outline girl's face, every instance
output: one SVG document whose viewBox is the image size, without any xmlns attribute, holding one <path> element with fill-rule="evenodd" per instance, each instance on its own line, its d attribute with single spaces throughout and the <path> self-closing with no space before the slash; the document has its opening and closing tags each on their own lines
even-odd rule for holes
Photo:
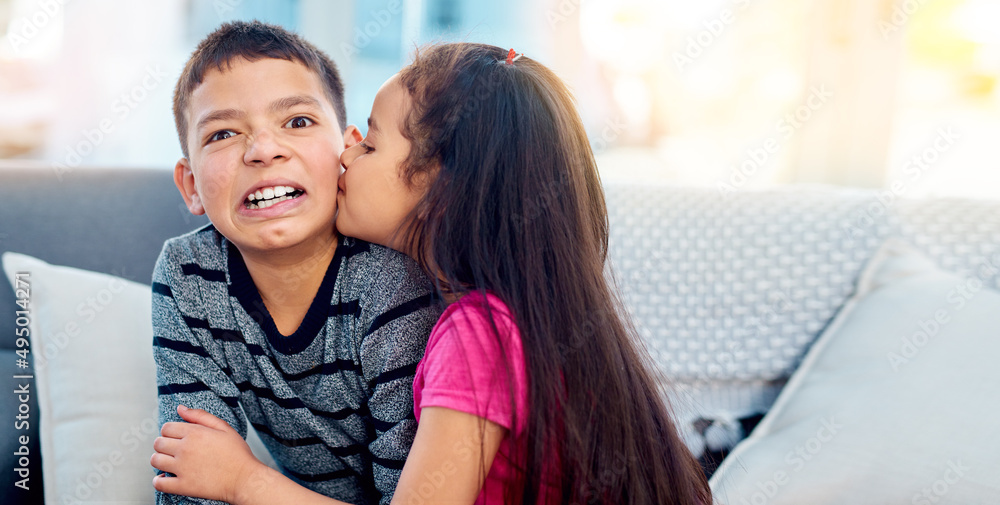
<svg viewBox="0 0 1000 505">
<path fill-rule="evenodd" d="M 410 151 L 411 143 L 400 131 L 411 104 L 409 94 L 399 82 L 397 74 L 385 82 L 376 95 L 368 122 L 368 132 L 365 138 L 342 153 L 341 160 L 344 171 L 339 179 L 337 228 L 342 234 L 407 252 L 394 235 L 424 193 L 422 185 L 409 186 L 401 176 L 401 167 Z"/>
</svg>

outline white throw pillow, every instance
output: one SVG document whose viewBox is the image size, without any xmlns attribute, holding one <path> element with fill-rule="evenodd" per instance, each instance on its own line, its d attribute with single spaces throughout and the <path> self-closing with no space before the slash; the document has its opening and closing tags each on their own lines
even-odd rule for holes
<svg viewBox="0 0 1000 505">
<path fill-rule="evenodd" d="M 811 349 L 763 421 L 725 460 L 710 481 L 716 501 L 730 505 L 827 504 L 961 504 L 996 503 L 1000 498 L 1000 439 L 995 435 L 1000 413 L 1000 368 L 995 364 L 1000 348 L 1000 293 L 984 287 L 980 278 L 963 279 L 943 271 L 902 242 L 889 239 L 862 273 L 856 292 Z"/>
<path fill-rule="evenodd" d="M 30 285 L 30 350 L 34 361 L 35 391 L 40 410 L 38 414 L 45 498 L 46 504 L 82 503 L 154 503 L 152 481 L 155 471 L 149 464 L 153 440 L 158 436 L 157 393 L 152 347 L 151 304 L 151 287 L 109 275 L 49 264 L 30 256 L 7 252 L 2 257 L 5 273 L 13 286 L 15 273 L 26 272 Z M 273 466 L 273 461 L 251 428 L 248 440 L 259 459 Z"/>
</svg>

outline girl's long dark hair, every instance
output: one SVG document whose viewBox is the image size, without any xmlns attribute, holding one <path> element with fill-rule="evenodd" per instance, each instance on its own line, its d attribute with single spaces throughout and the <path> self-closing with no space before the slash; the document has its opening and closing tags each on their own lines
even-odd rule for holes
<svg viewBox="0 0 1000 505">
<path fill-rule="evenodd" d="M 437 45 L 418 52 L 414 62 L 400 72 L 400 80 L 414 103 L 401 129 L 413 145 L 403 169 L 407 181 L 426 180 L 427 191 L 402 232 L 413 254 L 447 295 L 490 291 L 507 304 L 521 333 L 529 387 L 526 439 L 513 445 L 514 461 L 526 461 L 516 485 L 506 491 L 509 503 L 534 503 L 541 499 L 543 467 L 553 468 L 560 477 L 562 503 L 711 505 L 712 499 L 702 470 L 680 439 L 652 374 L 648 355 L 641 348 L 620 301 L 605 276 L 608 235 L 606 207 L 594 157 L 569 91 L 552 71 L 525 56 L 507 65 L 505 50 L 489 45 L 461 43 Z"/>
</svg>

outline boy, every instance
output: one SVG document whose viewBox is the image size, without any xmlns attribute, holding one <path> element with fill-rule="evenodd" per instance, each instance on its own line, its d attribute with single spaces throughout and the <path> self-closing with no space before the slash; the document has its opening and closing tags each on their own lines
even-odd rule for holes
<svg viewBox="0 0 1000 505">
<path fill-rule="evenodd" d="M 315 47 L 283 29 L 257 22 L 224 24 L 200 44 L 185 67 L 175 90 L 174 113 L 184 157 L 175 166 L 175 182 L 192 214 L 207 214 L 212 225 L 166 242 L 153 277 L 154 353 L 157 365 L 160 423 L 179 422 L 178 405 L 203 409 L 225 420 L 245 438 L 248 419 L 286 475 L 312 490 L 353 504 L 389 502 L 417 427 L 413 416 L 412 379 L 429 333 L 440 314 L 429 283 L 412 260 L 390 250 L 358 240 L 338 236 L 334 227 L 340 155 L 349 140 L 353 145 L 361 136 L 353 126 L 346 130 L 342 83 L 334 64 Z M 157 503 L 198 500 L 157 492 Z"/>
</svg>

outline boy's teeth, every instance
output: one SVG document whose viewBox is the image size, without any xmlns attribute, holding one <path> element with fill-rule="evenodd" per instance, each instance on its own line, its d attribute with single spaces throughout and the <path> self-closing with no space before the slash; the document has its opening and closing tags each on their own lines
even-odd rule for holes
<svg viewBox="0 0 1000 505">
<path fill-rule="evenodd" d="M 247 196 L 247 201 L 246 205 L 248 209 L 263 209 L 285 200 L 292 199 L 291 194 L 297 191 L 295 188 L 288 186 L 275 186 L 273 187 L 263 188 Z"/>
</svg>

